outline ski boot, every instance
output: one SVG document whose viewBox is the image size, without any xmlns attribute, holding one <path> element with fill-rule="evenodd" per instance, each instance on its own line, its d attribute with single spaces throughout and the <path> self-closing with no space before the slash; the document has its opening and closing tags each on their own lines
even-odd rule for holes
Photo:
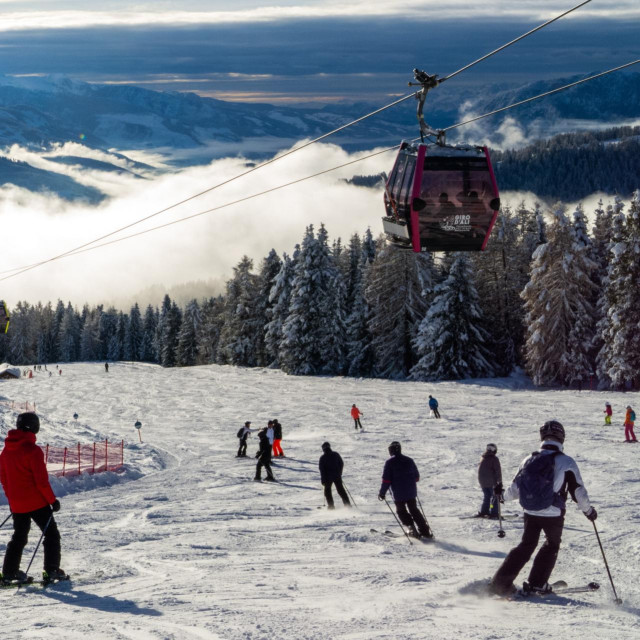
<svg viewBox="0 0 640 640">
<path fill-rule="evenodd" d="M 60 568 L 47 571 L 43 571 L 43 584 L 48 584 L 54 582 L 58 582 L 64 580 L 68 580 L 69 576 Z"/>
<path fill-rule="evenodd" d="M 553 592 L 552 586 L 548 583 L 538 587 L 531 585 L 529 582 L 525 581 L 523 583 L 522 592 L 524 596 L 531 595 L 544 595 L 549 594 Z"/>
<path fill-rule="evenodd" d="M 265 478 L 265 481 L 270 482 L 276 482 L 275 478 L 273 476 L 269 476 Z"/>
<path fill-rule="evenodd" d="M 29 576 L 22 570 L 19 570 L 13 574 L 0 574 L 1 578 L 1 582 L 3 586 L 28 584 L 33 582 L 33 578 Z"/>
</svg>

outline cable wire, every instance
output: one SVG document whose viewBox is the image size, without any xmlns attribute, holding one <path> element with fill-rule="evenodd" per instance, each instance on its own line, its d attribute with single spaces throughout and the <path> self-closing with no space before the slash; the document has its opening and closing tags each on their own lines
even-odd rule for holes
<svg viewBox="0 0 640 640">
<path fill-rule="evenodd" d="M 571 13 L 592 1 L 590 0 L 586 0 L 570 9 L 513 40 L 505 44 L 471 63 L 470 63 L 449 75 L 440 79 L 439 82 L 443 82 L 456 76 L 457 75 L 483 61 L 536 32 Z"/>
</svg>

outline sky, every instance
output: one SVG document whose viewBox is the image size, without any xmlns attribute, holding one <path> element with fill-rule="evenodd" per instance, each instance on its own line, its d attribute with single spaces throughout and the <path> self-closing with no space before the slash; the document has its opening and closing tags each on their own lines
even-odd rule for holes
<svg viewBox="0 0 640 640">
<path fill-rule="evenodd" d="M 256 0 L 159 2 L 127 2 L 104 0 L 98 10 L 87 10 L 87 2 L 56 0 L 33 2 L 0 1 L 0 68 L 4 74 L 20 76 L 62 74 L 88 82 L 131 84 L 158 90 L 189 91 L 226 100 L 314 105 L 332 102 L 365 100 L 379 106 L 396 96 L 405 94 L 414 67 L 445 76 L 572 6 L 573 2 L 547 1 L 448 2 L 285 0 L 270 5 Z M 376 236 L 380 227 L 381 205 L 378 192 L 347 186 L 340 180 L 355 173 L 351 171 L 297 187 L 246 207 L 236 207 L 192 223 L 53 264 L 0 283 L 0 297 L 12 301 L 70 299 L 76 304 L 123 299 L 152 284 L 172 285 L 194 280 L 227 277 L 245 252 L 258 263 L 272 247 L 290 253 L 309 223 L 325 222 L 332 237 L 363 233 L 369 225 Z M 112 199 L 97 207 L 67 203 L 9 188 L 0 192 L 0 216 L 5 230 L 10 219 L 12 238 L 29 238 L 29 248 L 19 241 L 4 247 L 0 271 L 51 256 L 210 186 L 218 177 L 238 172 L 243 160 L 235 157 L 143 182 L 88 172 L 81 179 L 108 192 Z M 537 79 L 598 72 L 640 57 L 638 42 L 640 5 L 637 0 L 614 2 L 595 1 L 451 81 L 473 93 L 491 84 L 518 85 Z M 353 158 L 329 144 L 259 174 L 249 185 L 257 191 Z M 241 184 L 197 204 L 198 210 L 246 195 L 249 186 Z M 388 169 L 390 159 L 380 158 L 357 170 L 364 175 Z"/>
</svg>

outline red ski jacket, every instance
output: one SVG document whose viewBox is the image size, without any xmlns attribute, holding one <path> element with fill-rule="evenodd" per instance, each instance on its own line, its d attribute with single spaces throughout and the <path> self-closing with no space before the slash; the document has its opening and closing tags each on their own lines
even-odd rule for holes
<svg viewBox="0 0 640 640">
<path fill-rule="evenodd" d="M 362 415 L 358 408 L 354 406 L 354 407 L 351 408 L 351 415 L 354 420 L 358 418 L 361 414 Z"/>
<path fill-rule="evenodd" d="M 26 513 L 40 509 L 53 503 L 56 499 L 50 485 L 43 452 L 36 444 L 36 434 L 15 429 L 9 431 L 4 448 L 0 454 L 0 479 L 12 513 Z"/>
</svg>

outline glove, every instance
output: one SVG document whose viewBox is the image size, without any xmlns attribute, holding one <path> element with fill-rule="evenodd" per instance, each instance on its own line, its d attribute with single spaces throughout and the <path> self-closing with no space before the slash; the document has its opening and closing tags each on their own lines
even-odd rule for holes
<svg viewBox="0 0 640 640">
<path fill-rule="evenodd" d="M 61 507 L 61 505 L 58 499 L 56 499 L 51 505 L 52 512 L 54 512 L 54 513 L 59 511 Z"/>
<path fill-rule="evenodd" d="M 494 495 L 502 499 L 502 498 L 504 491 L 503 484 L 500 482 L 494 486 Z"/>
<path fill-rule="evenodd" d="M 588 510 L 590 511 L 585 512 L 585 517 L 591 521 L 594 522 L 597 518 L 597 513 L 596 508 L 592 507 Z"/>
<path fill-rule="evenodd" d="M 378 500 L 380 501 L 384 501 L 385 499 L 385 495 L 381 493 L 378 496 Z"/>
</svg>

